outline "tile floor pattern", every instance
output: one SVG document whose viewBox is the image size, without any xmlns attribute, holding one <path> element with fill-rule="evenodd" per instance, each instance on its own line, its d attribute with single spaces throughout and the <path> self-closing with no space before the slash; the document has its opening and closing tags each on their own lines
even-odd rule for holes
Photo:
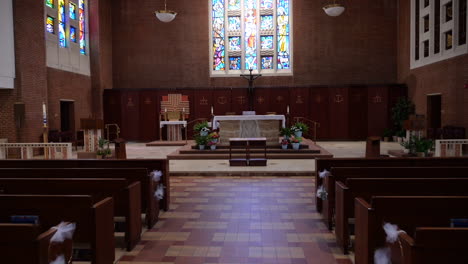
<svg viewBox="0 0 468 264">
<path fill-rule="evenodd" d="M 305 264 L 352 263 L 348 256 L 342 255 L 336 245 L 334 235 L 328 231 L 315 210 L 313 195 L 313 177 L 234 177 L 175 177 L 171 178 L 173 198 L 170 211 L 161 214 L 161 218 L 155 227 L 142 235 L 142 240 L 132 252 L 128 252 L 120 259 L 119 264 L 196 264 L 233 263 Z"/>
</svg>

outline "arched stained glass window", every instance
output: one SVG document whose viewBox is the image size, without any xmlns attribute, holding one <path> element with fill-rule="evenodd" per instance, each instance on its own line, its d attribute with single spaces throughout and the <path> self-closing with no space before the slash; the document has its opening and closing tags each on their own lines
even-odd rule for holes
<svg viewBox="0 0 468 264">
<path fill-rule="evenodd" d="M 212 76 L 238 75 L 252 69 L 263 74 L 279 75 L 292 73 L 292 66 L 291 5 L 291 0 L 211 0 L 211 40 L 210 44 L 211 50 L 211 70 Z"/>
</svg>

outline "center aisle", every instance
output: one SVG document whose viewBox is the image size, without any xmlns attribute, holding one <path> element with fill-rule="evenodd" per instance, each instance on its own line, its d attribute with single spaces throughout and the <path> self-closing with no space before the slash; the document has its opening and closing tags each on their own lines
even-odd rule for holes
<svg viewBox="0 0 468 264">
<path fill-rule="evenodd" d="M 314 206 L 314 181 L 312 177 L 171 177 L 172 203 L 170 212 L 163 213 L 156 227 L 143 234 L 141 243 L 131 252 L 122 257 L 118 264 L 183 264 L 239 263 L 304 264 L 352 263 L 348 257 L 339 253 L 340 251 L 336 246 L 334 235 L 327 230 Z"/>
</svg>

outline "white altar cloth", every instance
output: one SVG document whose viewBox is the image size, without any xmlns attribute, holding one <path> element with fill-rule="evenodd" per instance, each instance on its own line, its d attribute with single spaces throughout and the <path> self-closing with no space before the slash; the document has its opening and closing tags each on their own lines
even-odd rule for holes
<svg viewBox="0 0 468 264">
<path fill-rule="evenodd" d="M 219 125 L 218 121 L 233 120 L 241 120 L 239 121 L 248 120 L 252 120 L 256 121 L 261 120 L 279 120 L 283 123 L 282 124 L 283 129 L 285 126 L 285 122 L 286 120 L 284 115 L 227 115 L 223 116 L 214 116 L 213 121 L 213 129 L 218 129 Z"/>
<path fill-rule="evenodd" d="M 183 125 L 183 127 L 186 127 L 187 123 L 187 121 L 160 121 L 160 128 L 163 128 L 165 124 L 166 125 Z"/>
</svg>

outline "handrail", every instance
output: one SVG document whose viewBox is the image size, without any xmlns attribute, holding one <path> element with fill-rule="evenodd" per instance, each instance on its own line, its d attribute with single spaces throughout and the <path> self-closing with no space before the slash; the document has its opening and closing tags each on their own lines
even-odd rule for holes
<svg viewBox="0 0 468 264">
<path fill-rule="evenodd" d="M 317 128 L 320 128 L 320 123 L 317 122 L 307 118 L 303 117 L 295 117 L 293 118 L 297 124 L 297 122 L 300 122 L 304 123 L 308 125 L 310 125 L 308 126 L 314 129 L 309 130 L 308 136 L 309 135 L 310 135 L 311 130 L 313 131 L 313 140 L 315 144 L 317 137 Z"/>
</svg>

